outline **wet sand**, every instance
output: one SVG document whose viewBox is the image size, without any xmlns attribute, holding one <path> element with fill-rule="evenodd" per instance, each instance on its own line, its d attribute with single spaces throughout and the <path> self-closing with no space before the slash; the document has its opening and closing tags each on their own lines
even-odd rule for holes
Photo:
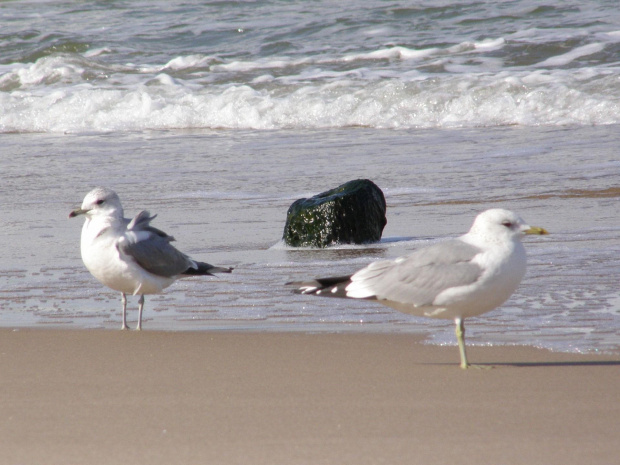
<svg viewBox="0 0 620 465">
<path fill-rule="evenodd" d="M 620 452 L 620 357 L 553 353 L 525 347 L 471 347 L 470 359 L 492 369 L 459 370 L 457 348 L 424 345 L 414 336 L 402 334 L 326 334 L 247 332 L 126 332 L 106 330 L 4 329 L 0 331 L 1 431 L 1 464 L 70 463 L 95 464 L 174 464 L 193 463 L 234 464 L 372 464 L 388 463 L 531 464 L 535 463 L 614 464 Z"/>
</svg>

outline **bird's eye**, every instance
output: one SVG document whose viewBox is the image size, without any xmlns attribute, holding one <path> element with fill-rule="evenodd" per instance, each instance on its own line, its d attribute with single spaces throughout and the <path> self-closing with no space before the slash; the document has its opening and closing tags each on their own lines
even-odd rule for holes
<svg viewBox="0 0 620 465">
<path fill-rule="evenodd" d="M 106 200 L 100 199 L 95 202 L 98 205 L 102 205 L 105 201 Z"/>
<path fill-rule="evenodd" d="M 508 220 L 504 220 L 502 223 L 502 225 L 507 226 L 505 227 L 510 228 L 514 225 L 513 224 L 512 222 Z"/>
</svg>

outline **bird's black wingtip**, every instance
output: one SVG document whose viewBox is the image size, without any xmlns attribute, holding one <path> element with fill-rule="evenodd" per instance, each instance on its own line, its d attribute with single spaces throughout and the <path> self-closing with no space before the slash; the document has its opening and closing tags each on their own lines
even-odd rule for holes
<svg viewBox="0 0 620 465">
<path fill-rule="evenodd" d="M 232 267 L 226 267 L 214 266 L 207 263 L 197 262 L 197 268 L 190 268 L 182 274 L 190 276 L 203 275 L 213 275 L 216 273 L 231 273 L 235 269 Z"/>
<path fill-rule="evenodd" d="M 234 267 L 227 267 L 213 266 L 207 270 L 209 274 L 220 273 L 231 273 L 234 269 Z"/>
<path fill-rule="evenodd" d="M 350 282 L 350 276 L 340 276 L 338 277 L 318 278 L 311 281 L 292 281 L 285 284 L 287 286 L 295 286 L 297 289 L 293 289 L 293 293 L 297 294 L 326 296 L 339 297 L 346 297 L 346 287 Z"/>
</svg>

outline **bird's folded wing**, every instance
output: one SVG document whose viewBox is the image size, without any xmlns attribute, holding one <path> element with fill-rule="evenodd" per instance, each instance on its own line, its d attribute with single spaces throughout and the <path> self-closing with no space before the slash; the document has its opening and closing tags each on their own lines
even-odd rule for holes
<svg viewBox="0 0 620 465">
<path fill-rule="evenodd" d="M 169 242 L 168 236 L 164 237 L 148 230 L 136 231 L 129 230 L 118 240 L 117 247 L 120 253 L 132 259 L 145 270 L 155 275 L 165 277 L 173 277 L 182 274 L 190 268 L 196 268 L 197 266 L 195 262 L 172 246 Z"/>
<path fill-rule="evenodd" d="M 433 305 L 434 300 L 439 294 L 447 289 L 470 284 L 479 279 L 483 271 L 479 265 L 472 263 L 472 259 L 482 250 L 456 239 L 420 249 L 407 256 L 392 260 L 387 260 L 375 262 L 353 275 L 346 290 L 349 297 L 367 298 L 373 296 L 381 300 L 387 300 L 411 304 L 418 307 Z"/>
<path fill-rule="evenodd" d="M 127 225 L 127 230 L 136 231 L 146 231 L 151 232 L 165 239 L 169 242 L 175 241 L 175 238 L 160 230 L 150 225 L 150 222 L 158 216 L 156 215 L 150 216 L 149 211 L 143 210 L 136 215 Z"/>
</svg>

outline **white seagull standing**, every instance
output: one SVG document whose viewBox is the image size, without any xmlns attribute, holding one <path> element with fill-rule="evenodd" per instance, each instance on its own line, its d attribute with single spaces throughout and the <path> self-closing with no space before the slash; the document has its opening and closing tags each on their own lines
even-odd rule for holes
<svg viewBox="0 0 620 465">
<path fill-rule="evenodd" d="M 137 330 L 141 329 L 144 295 L 160 293 L 178 279 L 186 276 L 203 275 L 211 275 L 215 273 L 230 273 L 232 268 L 217 267 L 206 263 L 195 261 L 179 251 L 170 244 L 175 238 L 149 225 L 156 215 L 151 217 L 148 211 L 142 211 L 131 220 L 124 217 L 123 209 L 118 195 L 108 188 L 97 187 L 86 195 L 80 208 L 72 211 L 69 218 L 84 215 L 85 219 L 81 235 L 81 254 L 83 262 L 92 275 L 103 284 L 122 293 L 122 329 L 128 329 L 126 322 L 126 294 L 140 295 Z"/>
<path fill-rule="evenodd" d="M 396 259 L 375 262 L 350 276 L 322 278 L 306 282 L 295 282 L 287 284 L 297 286 L 296 293 L 373 300 L 405 313 L 434 318 L 451 319 L 455 321 L 462 369 L 470 367 L 466 357 L 464 320 L 492 310 L 504 303 L 516 289 L 521 281 L 526 269 L 526 254 L 520 238 L 526 234 L 549 234 L 544 228 L 528 226 L 516 213 L 502 209 L 490 209 L 478 215 L 468 233 L 458 238 L 421 248 L 408 255 Z"/>
</svg>

